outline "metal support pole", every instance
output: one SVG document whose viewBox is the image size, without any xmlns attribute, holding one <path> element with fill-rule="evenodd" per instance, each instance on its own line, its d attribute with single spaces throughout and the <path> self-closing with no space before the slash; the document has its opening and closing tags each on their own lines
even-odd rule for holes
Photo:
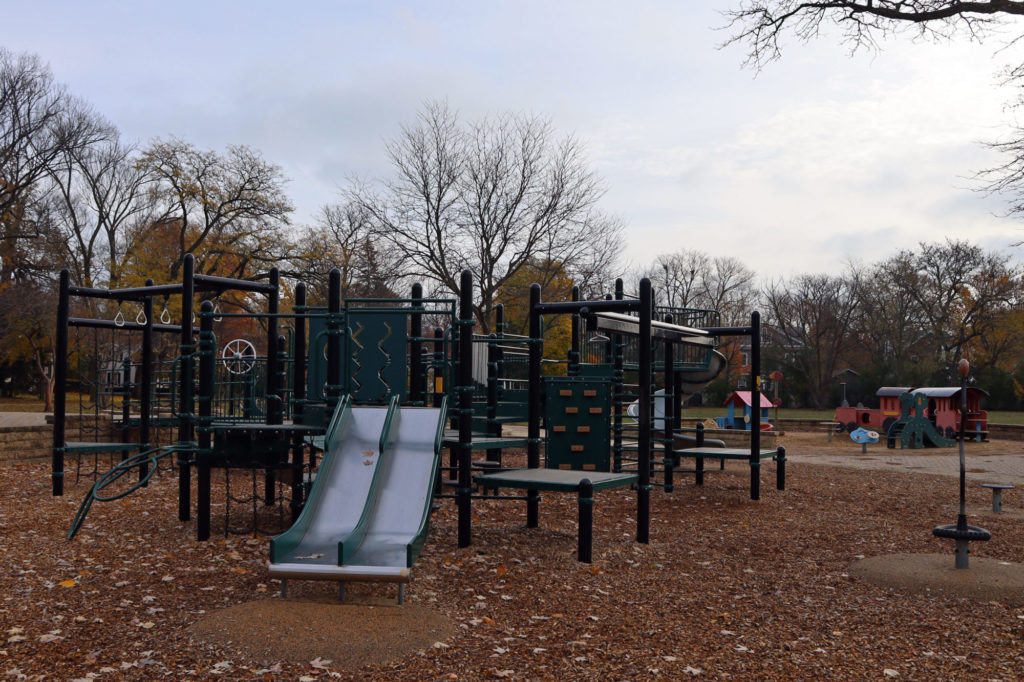
<svg viewBox="0 0 1024 682">
<path fill-rule="evenodd" d="M 422 315 L 419 311 L 423 310 L 422 301 L 423 292 L 421 283 L 417 282 L 411 286 L 411 297 L 410 336 L 414 340 L 410 341 L 409 378 L 409 400 L 414 404 L 425 404 L 425 375 L 423 371 L 422 354 L 422 344 L 419 340 L 422 336 Z"/>
<path fill-rule="evenodd" d="M 284 392 L 279 372 L 278 335 L 279 292 L 279 274 L 277 268 L 271 268 L 269 275 L 269 283 L 273 287 L 268 296 L 267 337 L 267 362 L 265 382 L 266 424 L 271 425 L 281 424 L 283 420 L 283 406 Z"/>
<path fill-rule="evenodd" d="M 150 449 L 150 422 L 152 407 L 153 342 L 154 320 L 154 313 L 153 296 L 147 296 L 143 302 L 143 313 L 146 320 L 142 334 L 142 344 L 140 364 L 140 411 L 139 440 L 142 450 Z M 148 473 L 148 462 L 142 462 L 139 467 L 139 479 L 144 480 Z M 153 286 L 153 279 L 146 279 L 146 286 Z"/>
<path fill-rule="evenodd" d="M 541 287 L 537 282 L 530 286 L 528 330 L 529 338 L 528 423 L 527 468 L 538 468 L 540 464 L 540 427 L 542 394 L 541 377 L 541 363 L 543 348 L 541 337 L 541 318 L 537 308 L 541 300 Z M 527 493 L 527 527 L 537 527 L 539 519 L 539 493 L 530 489 Z"/>
<path fill-rule="evenodd" d="M 189 443 L 194 441 L 194 384 L 193 373 L 195 348 L 192 323 L 194 300 L 194 258 L 192 254 L 186 254 L 183 263 L 182 304 L 182 316 L 180 346 L 180 361 L 179 443 Z M 195 452 L 179 451 L 177 458 L 179 470 L 179 520 L 184 522 L 190 520 L 191 492 L 191 459 Z"/>
<path fill-rule="evenodd" d="M 760 448 L 761 422 L 760 391 L 761 387 L 760 364 L 760 319 L 759 312 L 755 311 L 751 313 L 751 332 L 750 336 L 751 344 L 751 405 L 750 464 L 751 489 L 750 494 L 752 500 L 759 500 L 760 464 Z"/>
<path fill-rule="evenodd" d="M 213 312 L 213 303 L 207 299 L 201 303 L 200 330 L 198 347 L 199 361 L 198 409 L 199 421 L 202 426 L 208 427 L 211 419 L 214 376 L 214 354 L 213 317 L 207 314 Z M 197 471 L 197 541 L 207 541 L 210 535 L 211 475 L 210 457 L 211 437 L 208 428 L 201 428 L 198 434 Z"/>
<path fill-rule="evenodd" d="M 610 337 L 613 355 L 612 402 L 613 416 L 613 472 L 618 473 L 622 472 L 623 436 L 623 418 L 622 414 L 624 407 L 624 348 L 622 335 L 613 333 Z M 622 279 L 618 278 L 615 282 L 615 300 L 624 300 L 624 284 Z"/>
<path fill-rule="evenodd" d="M 458 396 L 459 417 L 458 476 L 457 501 L 458 513 L 458 546 L 462 548 L 471 545 L 471 522 L 472 474 L 471 470 L 472 414 L 473 383 L 472 379 L 473 327 L 473 285 L 472 274 L 468 269 L 461 272 L 460 287 L 458 350 L 459 365 L 456 389 Z"/>
<path fill-rule="evenodd" d="M 439 327 L 435 327 L 434 332 L 433 352 L 434 384 L 432 388 L 433 396 L 433 407 L 440 407 L 443 401 L 445 394 L 444 378 L 445 356 L 444 331 Z"/>
<path fill-rule="evenodd" d="M 593 486 L 590 479 L 585 478 L 580 481 L 578 489 L 578 562 L 592 563 L 593 507 L 594 503 Z"/>
<path fill-rule="evenodd" d="M 307 333 L 306 320 L 304 316 L 307 299 L 307 289 L 305 283 L 299 282 L 295 290 L 295 308 L 297 313 L 293 322 L 294 326 L 292 368 L 292 393 L 293 397 L 292 420 L 294 424 L 304 424 L 304 403 L 306 396 L 306 357 Z M 296 521 L 304 504 L 305 490 L 303 465 L 304 443 L 302 433 L 293 435 L 292 449 L 292 523 Z M 310 461 L 310 471 L 315 467 L 315 461 Z M 311 460 L 314 456 L 312 447 L 310 448 Z"/>
<path fill-rule="evenodd" d="M 51 472 L 52 496 L 63 496 L 64 469 L 64 450 L 65 446 L 67 371 L 69 300 L 70 274 L 67 269 L 62 269 L 59 278 L 59 293 L 55 340 L 54 361 L 54 411 L 53 446 Z"/>
<path fill-rule="evenodd" d="M 640 281 L 639 292 L 640 307 L 639 324 L 639 363 L 639 412 L 638 453 L 637 526 L 636 540 L 641 543 L 649 543 L 650 470 L 651 458 L 651 378 L 652 372 L 651 327 L 653 305 L 651 284 L 649 278 L 644 278 Z"/>
</svg>

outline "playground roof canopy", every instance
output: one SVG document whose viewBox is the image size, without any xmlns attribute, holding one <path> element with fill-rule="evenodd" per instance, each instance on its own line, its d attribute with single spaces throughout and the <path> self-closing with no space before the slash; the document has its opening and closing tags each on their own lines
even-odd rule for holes
<svg viewBox="0 0 1024 682">
<path fill-rule="evenodd" d="M 946 398 L 959 394 L 960 387 L 922 387 L 913 389 L 913 393 L 921 393 L 929 397 L 936 398 Z M 982 389 L 974 387 L 967 387 L 967 393 L 976 392 L 987 397 L 989 393 Z"/>
<path fill-rule="evenodd" d="M 751 406 L 751 391 L 734 391 L 725 402 L 726 407 L 731 404 L 736 405 L 741 403 L 746 406 Z M 766 396 L 764 393 L 760 393 L 760 407 L 765 408 L 772 407 L 775 405 Z"/>
<path fill-rule="evenodd" d="M 911 391 L 911 387 L 889 387 L 883 386 L 876 391 L 876 396 L 881 397 L 898 396 Z"/>
</svg>

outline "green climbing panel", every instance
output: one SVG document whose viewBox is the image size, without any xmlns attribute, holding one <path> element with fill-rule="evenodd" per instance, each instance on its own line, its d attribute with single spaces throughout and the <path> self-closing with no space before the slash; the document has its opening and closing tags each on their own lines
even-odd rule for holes
<svg viewBox="0 0 1024 682">
<path fill-rule="evenodd" d="M 407 391 L 407 315 L 403 312 L 362 311 L 357 308 L 348 309 L 345 317 L 347 333 L 342 335 L 341 352 L 343 392 L 351 395 L 355 402 L 361 404 L 375 403 L 384 405 L 395 395 L 404 401 Z M 326 358 L 327 334 L 325 318 L 312 317 L 309 324 L 308 396 L 310 400 L 323 400 L 326 380 Z"/>
<path fill-rule="evenodd" d="M 585 377 L 546 377 L 545 382 L 546 406 L 545 425 L 546 467 L 552 468 L 609 472 L 611 464 L 609 434 L 611 404 L 610 381 Z"/>
</svg>

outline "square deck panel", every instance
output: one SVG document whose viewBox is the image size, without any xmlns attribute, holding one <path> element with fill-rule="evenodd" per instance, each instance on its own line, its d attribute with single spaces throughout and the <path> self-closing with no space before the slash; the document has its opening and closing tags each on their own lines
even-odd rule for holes
<svg viewBox="0 0 1024 682">
<path fill-rule="evenodd" d="M 607 472 L 611 469 L 609 432 L 610 426 L 611 396 L 610 382 L 604 379 L 587 377 L 546 377 L 545 382 L 546 411 L 545 420 L 546 431 L 545 444 L 546 466 L 553 469 L 565 469 L 592 472 Z"/>
<path fill-rule="evenodd" d="M 638 482 L 638 476 L 634 474 L 620 474 L 614 473 L 557 469 L 534 468 L 509 470 L 491 474 L 482 474 L 473 477 L 475 481 L 487 487 L 496 488 L 502 487 L 515 489 L 560 492 L 578 492 L 580 480 L 589 479 L 595 491 L 632 485 Z"/>
</svg>

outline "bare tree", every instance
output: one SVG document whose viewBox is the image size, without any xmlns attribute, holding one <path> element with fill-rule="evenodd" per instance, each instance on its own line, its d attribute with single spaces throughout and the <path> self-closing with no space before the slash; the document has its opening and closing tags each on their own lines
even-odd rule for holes
<svg viewBox="0 0 1024 682">
<path fill-rule="evenodd" d="M 747 48 L 746 63 L 758 69 L 781 56 L 780 40 L 789 33 L 805 42 L 818 38 L 825 26 L 836 26 L 841 34 L 840 40 L 854 51 L 861 48 L 875 49 L 880 38 L 906 30 L 928 39 L 951 40 L 959 36 L 978 41 L 997 33 L 995 29 L 1024 14 L 1024 2 L 1017 0 L 828 0 L 815 2 L 788 0 L 740 0 L 736 9 L 725 12 L 731 34 L 725 44 L 738 44 Z M 985 183 L 983 190 L 1010 196 L 1009 215 L 1024 216 L 1024 128 L 1014 125 L 1007 139 L 988 145 L 1007 155 L 1005 163 L 977 173 Z M 1014 86 L 1018 93 L 1024 80 L 1024 65 L 1012 65 L 1004 70 L 1004 84 Z M 1010 31 L 1008 42 L 1013 45 L 1022 37 L 1019 31 Z M 1017 93 L 1013 106 L 1024 104 L 1024 97 Z"/>
<path fill-rule="evenodd" d="M 61 155 L 50 172 L 57 198 L 54 211 L 64 242 L 68 262 L 78 282 L 91 286 L 100 274 L 107 285 L 116 288 L 120 281 L 126 257 L 138 245 L 134 242 L 145 233 L 139 228 L 156 220 L 157 207 L 150 190 L 156 178 L 138 160 L 135 149 L 115 138 L 82 150 L 71 150 Z M 99 258 L 105 260 L 101 273 L 97 272 Z"/>
<path fill-rule="evenodd" d="M 570 273 L 580 272 L 595 279 L 594 272 L 606 270 L 619 249 L 621 224 L 595 208 L 605 190 L 595 174 L 586 167 L 581 144 L 570 136 L 557 141 L 551 123 L 544 119 L 506 113 L 464 125 L 446 104 L 430 103 L 419 114 L 417 123 L 407 127 L 386 146 L 395 173 L 374 186 L 354 182 L 345 192 L 346 199 L 369 215 L 376 235 L 395 246 L 411 270 L 436 281 L 452 293 L 458 292 L 460 270 L 470 268 L 480 289 L 474 313 L 486 332 L 495 294 L 530 260 L 557 262 Z"/>
<path fill-rule="evenodd" d="M 948 240 L 942 244 L 922 244 L 920 253 L 902 251 L 894 258 L 907 264 L 914 274 L 902 282 L 921 310 L 929 326 L 933 351 L 941 362 L 953 364 L 964 355 L 965 348 L 982 334 L 991 318 L 1020 298 L 1022 269 L 1011 264 L 1008 256 L 986 252 L 980 247 L 962 241 Z"/>
<path fill-rule="evenodd" d="M 185 254 L 191 253 L 197 256 L 198 271 L 238 277 L 247 273 L 253 263 L 274 263 L 286 257 L 288 243 L 284 231 L 293 208 L 283 190 L 285 179 L 279 167 L 269 163 L 256 151 L 244 146 L 229 146 L 226 155 L 199 150 L 187 142 L 173 138 L 167 141 L 158 140 L 143 152 L 140 164 L 157 179 L 154 191 L 163 218 L 153 223 L 174 228 L 176 248 L 170 262 L 168 275 L 171 280 L 178 278 Z"/>
<path fill-rule="evenodd" d="M 80 151 L 112 135 L 112 128 L 80 100 L 68 94 L 64 87 L 54 82 L 51 71 L 37 56 L 28 54 L 16 55 L 0 47 L 0 226 L 4 230 L 0 236 L 0 265 L 3 280 L 7 281 L 21 264 L 17 262 L 18 240 L 38 237 L 34 222 L 28 219 L 32 203 L 46 197 L 40 185 L 61 155 Z"/>
<path fill-rule="evenodd" d="M 374 239 L 367 215 L 356 206 L 347 204 L 324 206 L 314 226 L 306 228 L 293 250 L 291 261 L 294 271 L 289 274 L 312 285 L 314 292 L 326 293 L 330 268 L 338 268 L 341 274 L 342 298 L 357 298 L 362 297 L 383 298 L 396 296 L 405 271 L 401 255 L 390 242 Z M 313 292 L 313 298 L 321 294 Z"/>
<path fill-rule="evenodd" d="M 850 349 L 852 342 L 850 331 L 858 302 L 856 288 L 848 277 L 824 275 L 800 275 L 786 282 L 779 281 L 768 284 L 763 293 L 768 315 L 765 337 L 780 355 L 780 364 L 786 368 L 786 374 L 805 386 L 809 400 L 818 409 L 825 408 L 832 379 L 844 354 Z"/>
</svg>

